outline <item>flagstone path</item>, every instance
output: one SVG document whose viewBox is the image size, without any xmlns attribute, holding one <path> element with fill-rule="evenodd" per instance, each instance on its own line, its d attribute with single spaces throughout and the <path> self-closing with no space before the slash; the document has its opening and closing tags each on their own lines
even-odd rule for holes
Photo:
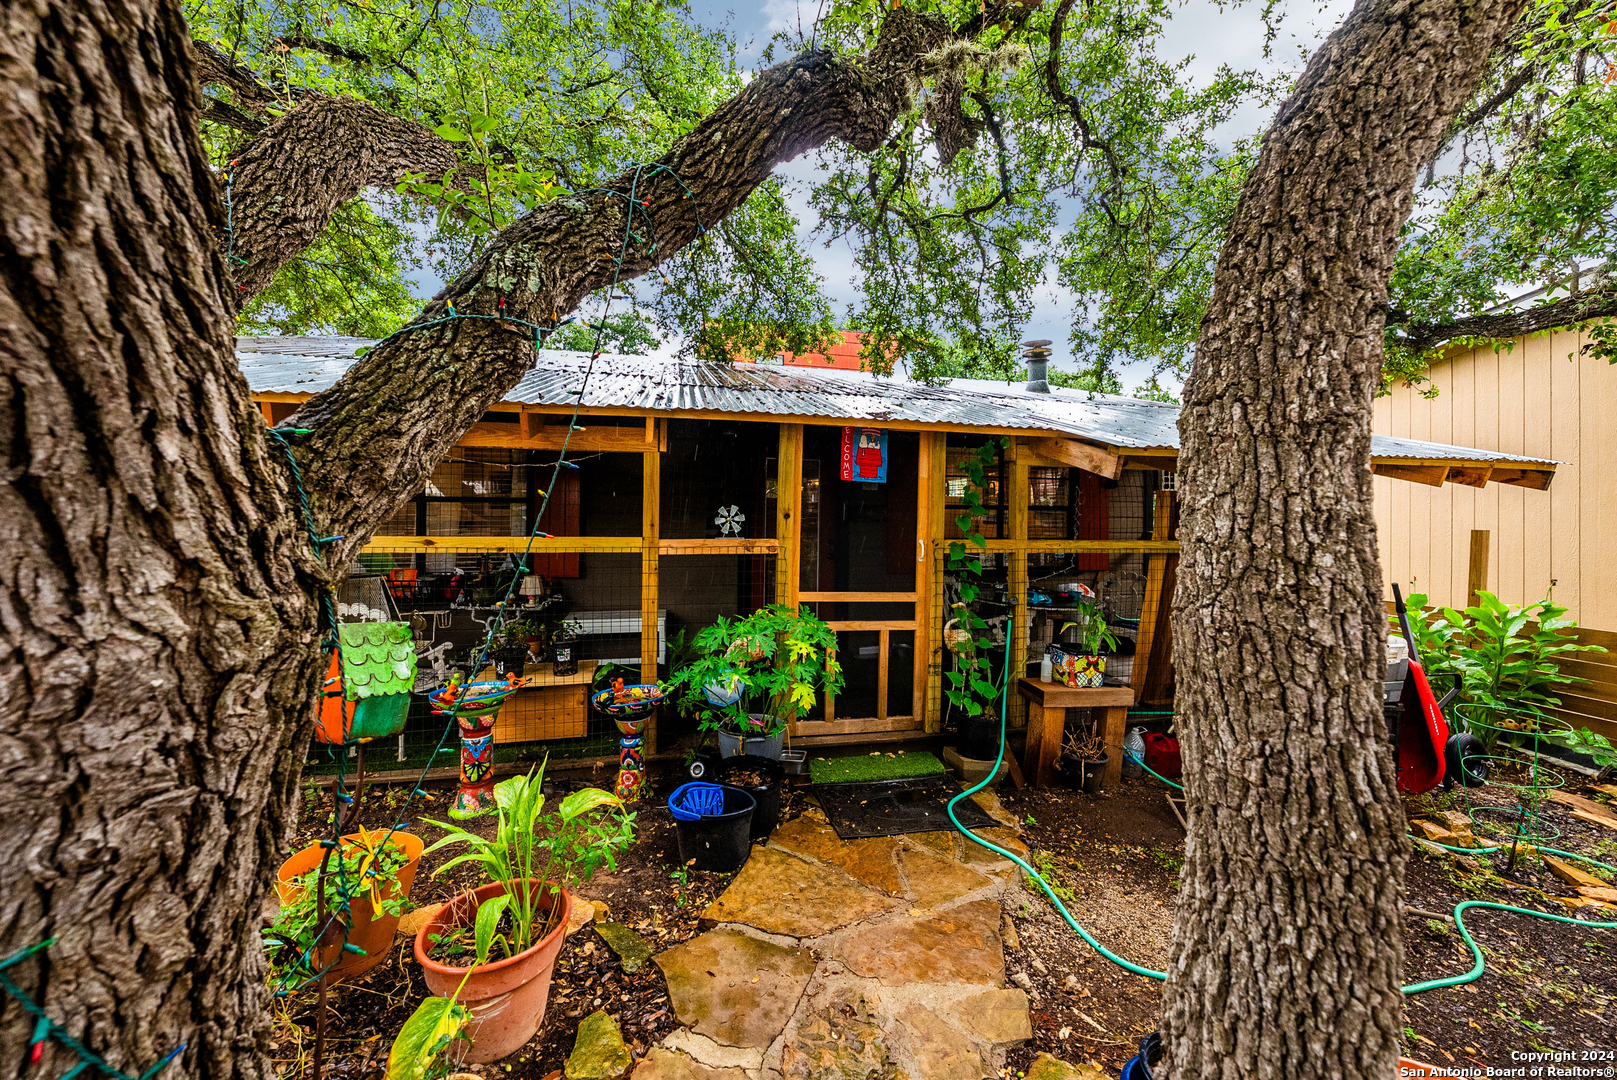
<svg viewBox="0 0 1617 1080">
<path fill-rule="evenodd" d="M 1006 1049 L 1031 1037 L 1027 994 L 1005 986 L 1002 899 L 1007 889 L 1017 888 L 1015 864 L 948 831 L 843 842 L 815 808 L 773 833 L 702 917 L 713 929 L 653 957 L 667 981 L 672 1008 L 681 1025 L 637 1065 L 633 1080 L 982 1080 L 1002 1066 Z M 975 796 L 1002 826 L 981 831 L 984 838 L 1026 857 L 1014 821 L 994 795 Z"/>
</svg>

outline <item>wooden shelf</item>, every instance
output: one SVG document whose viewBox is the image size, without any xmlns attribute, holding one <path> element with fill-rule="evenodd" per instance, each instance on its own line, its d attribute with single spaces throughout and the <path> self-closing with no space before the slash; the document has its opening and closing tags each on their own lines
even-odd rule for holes
<svg viewBox="0 0 1617 1080">
<path fill-rule="evenodd" d="M 593 681 L 594 673 L 598 665 L 598 661 L 590 660 L 579 660 L 577 672 L 572 675 L 558 676 L 553 673 L 553 663 L 547 662 L 525 665 L 523 675 L 531 681 L 523 690 L 529 690 L 555 686 L 586 685 Z M 497 678 L 492 666 L 483 670 L 478 677 L 479 682 Z"/>
</svg>

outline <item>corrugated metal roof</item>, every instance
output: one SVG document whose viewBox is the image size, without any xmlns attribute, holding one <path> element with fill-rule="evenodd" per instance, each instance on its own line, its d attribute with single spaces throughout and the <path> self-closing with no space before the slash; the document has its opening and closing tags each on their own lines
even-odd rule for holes
<svg viewBox="0 0 1617 1080">
<path fill-rule="evenodd" d="M 585 407 L 666 412 L 697 411 L 884 422 L 910 422 L 952 427 L 985 427 L 1045 431 L 1130 450 L 1177 450 L 1177 405 L 1056 388 L 1049 394 L 1031 394 L 1020 384 L 960 379 L 938 386 L 850 371 L 748 364 L 723 364 L 606 354 L 597 359 L 582 396 Z M 237 350 L 241 368 L 253 392 L 311 394 L 330 388 L 355 361 L 355 350 L 376 343 L 370 339 L 346 337 L 240 337 Z M 589 354 L 543 349 L 535 366 L 503 400 L 537 406 L 571 406 L 589 363 Z M 1546 462 L 1496 452 L 1374 435 L 1372 449 L 1375 457 L 1530 463 Z"/>
</svg>

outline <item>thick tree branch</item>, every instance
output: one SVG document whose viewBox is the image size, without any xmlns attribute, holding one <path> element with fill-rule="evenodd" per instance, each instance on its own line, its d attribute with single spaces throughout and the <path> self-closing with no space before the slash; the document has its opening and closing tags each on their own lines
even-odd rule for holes
<svg viewBox="0 0 1617 1080">
<path fill-rule="evenodd" d="M 1451 341 L 1468 338 L 1477 339 L 1504 340 L 1573 326 L 1589 320 L 1617 317 L 1617 285 L 1603 285 L 1560 300 L 1519 310 L 1479 314 L 1440 323 L 1421 323 L 1397 320 L 1398 311 L 1389 313 L 1389 319 L 1401 332 L 1401 343 L 1420 352 L 1431 350 Z"/>
<path fill-rule="evenodd" d="M 322 233 L 337 210 L 368 187 L 394 186 L 408 173 L 424 173 L 436 180 L 454 171 L 462 184 L 478 170 L 461 162 L 452 145 L 424 126 L 356 99 L 309 95 L 303 103 L 267 126 L 234 160 L 231 187 L 233 269 L 239 303 L 267 288 L 286 261 L 301 253 Z"/>
<path fill-rule="evenodd" d="M 618 276 L 631 279 L 662 263 L 738 207 L 779 165 L 836 138 L 865 153 L 879 149 L 894 121 L 911 103 L 911 88 L 920 58 L 951 38 L 951 29 L 942 20 L 899 8 L 887 16 L 877 46 L 865 57 L 843 57 L 824 50 L 810 51 L 759 74 L 745 90 L 707 116 L 657 160 L 663 171 L 640 168 L 590 191 L 551 202 L 504 229 L 475 264 L 427 306 L 416 326 L 457 314 L 505 315 L 548 326 Z M 334 387 L 310 400 L 298 414 L 297 424 L 313 429 L 306 446 L 308 481 L 331 531 L 348 537 L 332 557 L 342 565 L 398 501 L 420 487 L 430 469 L 477 419 L 523 376 L 534 360 L 533 332 L 515 323 L 456 319 L 395 336 L 358 361 Z"/>
</svg>

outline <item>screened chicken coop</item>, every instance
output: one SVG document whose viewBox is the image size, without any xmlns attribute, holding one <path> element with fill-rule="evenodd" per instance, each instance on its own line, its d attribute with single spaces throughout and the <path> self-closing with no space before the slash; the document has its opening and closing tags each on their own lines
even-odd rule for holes
<svg viewBox="0 0 1617 1080">
<path fill-rule="evenodd" d="M 591 686 L 664 678 L 683 664 L 700 629 L 772 602 L 809 606 L 836 631 L 846 686 L 792 718 L 788 735 L 800 747 L 891 742 L 935 734 L 954 722 L 943 684 L 958 658 L 951 649 L 962 574 L 950 548 L 970 535 L 981 593 L 974 601 L 1014 679 L 1033 674 L 1049 643 L 1062 641 L 1082 603 L 1097 607 L 1118 645 L 1105 674 L 1133 703 L 1160 706 L 1172 701 L 1173 669 L 1168 613 L 1177 567 L 1177 406 L 1036 386 L 957 380 L 937 386 L 845 370 L 616 357 L 542 350 L 526 377 L 462 439 L 365 548 L 353 575 L 383 602 L 350 603 L 347 618 L 402 618 L 412 627 L 419 668 L 409 725 L 391 755 L 414 764 L 433 753 L 443 729 L 422 695 L 476 662 L 501 596 L 510 591 L 515 609 L 477 676 L 520 668 L 530 683 L 504 704 L 494 735 L 504 757 L 610 754 L 617 734 L 586 706 Z M 279 424 L 341 375 L 367 341 L 349 338 L 242 338 L 240 363 L 268 424 Z M 1376 472 L 1422 482 L 1543 482 L 1555 465 L 1464 448 L 1376 437 L 1372 456 Z M 665 705 L 646 741 L 652 752 L 688 736 L 695 722 Z M 977 485 L 967 464 L 985 462 Z"/>
</svg>

